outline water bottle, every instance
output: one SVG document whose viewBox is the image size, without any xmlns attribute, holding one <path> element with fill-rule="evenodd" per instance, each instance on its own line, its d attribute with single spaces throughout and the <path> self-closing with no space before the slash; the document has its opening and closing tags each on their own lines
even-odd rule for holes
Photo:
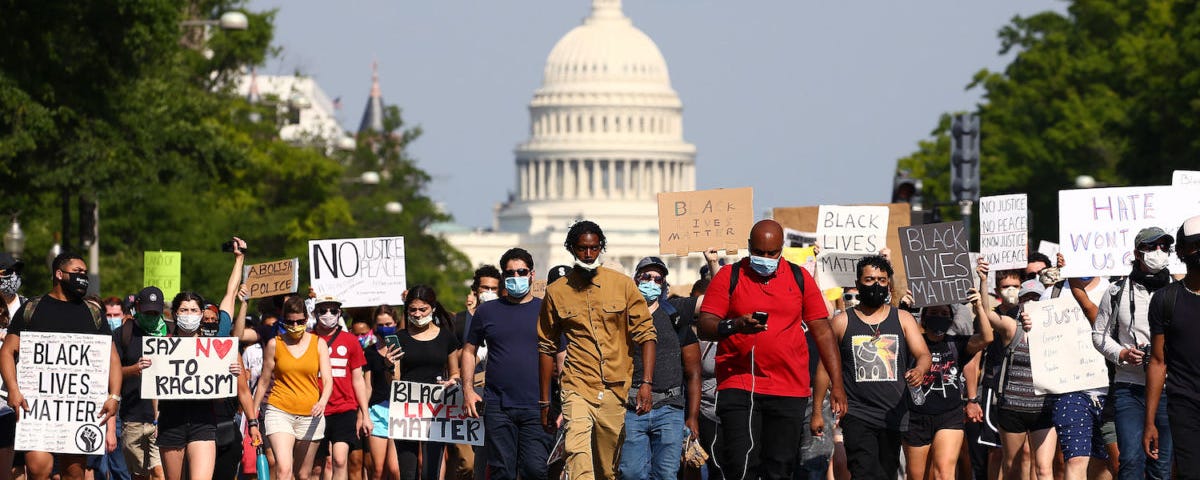
<svg viewBox="0 0 1200 480">
<path fill-rule="evenodd" d="M 256 471 L 258 480 L 270 480 L 270 469 L 267 457 L 261 444 L 257 449 L 257 464 Z"/>
<path fill-rule="evenodd" d="M 924 405 L 926 398 L 926 394 L 922 386 L 915 386 L 908 385 L 908 389 L 913 403 L 915 405 Z"/>
</svg>

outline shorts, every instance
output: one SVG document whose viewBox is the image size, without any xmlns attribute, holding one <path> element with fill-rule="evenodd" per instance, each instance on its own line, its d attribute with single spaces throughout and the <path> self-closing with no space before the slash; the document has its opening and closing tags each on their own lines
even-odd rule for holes
<svg viewBox="0 0 1200 480">
<path fill-rule="evenodd" d="M 309 415 L 296 415 L 283 411 L 272 405 L 268 405 L 263 415 L 263 425 L 265 429 L 263 435 L 268 437 L 278 433 L 285 433 L 293 435 L 298 441 L 314 441 L 323 439 L 325 428 L 325 416 L 320 416 L 315 418 Z"/>
<path fill-rule="evenodd" d="M 157 439 L 157 427 L 154 423 L 134 422 L 127 422 L 123 424 L 122 439 L 122 452 L 131 474 L 135 476 L 150 476 L 153 469 L 161 465 L 161 461 Z"/>
<path fill-rule="evenodd" d="M 960 409 L 953 409 L 939 414 L 925 414 L 910 412 L 908 430 L 903 433 L 902 440 L 904 445 L 917 447 L 930 445 L 939 430 L 964 430 L 965 413 Z"/>
<path fill-rule="evenodd" d="M 997 425 L 1002 432 L 1009 433 L 1025 433 L 1049 429 L 1054 427 L 1053 415 L 1053 409 L 1049 408 L 1044 409 L 1038 412 L 1028 412 L 1016 411 L 1003 408 L 998 408 L 996 418 Z"/>
<path fill-rule="evenodd" d="M 1001 443 L 999 431 L 996 418 L 998 415 L 999 407 L 995 402 L 995 395 L 992 389 L 985 387 L 981 396 L 981 407 L 983 411 L 983 418 L 982 427 L 979 432 L 978 443 L 986 447 L 997 448 L 1001 447 Z"/>
<path fill-rule="evenodd" d="M 389 415 L 389 406 L 386 404 L 371 405 L 369 409 L 372 426 L 371 436 L 383 438 L 388 438 L 389 431 L 388 427 Z"/>
<path fill-rule="evenodd" d="M 1103 407 L 1104 396 L 1094 397 L 1085 392 L 1073 392 L 1060 395 L 1054 405 L 1053 422 L 1057 432 L 1064 459 L 1088 456 L 1099 459 L 1108 459 L 1101 432 L 1103 423 L 1101 416 Z"/>
<path fill-rule="evenodd" d="M 7 448 L 13 448 L 15 444 L 16 415 L 12 413 L 0 416 L 0 449 Z"/>
<path fill-rule="evenodd" d="M 188 443 L 202 441 L 216 441 L 216 423 L 203 423 L 185 422 L 172 425 L 166 425 L 160 422 L 158 426 L 157 446 L 161 449 L 185 448 Z"/>
<path fill-rule="evenodd" d="M 359 440 L 357 429 L 357 410 L 349 411 L 325 416 L 325 427 L 324 438 L 330 442 L 335 443 L 339 442 L 348 444 L 352 447 L 356 445 Z"/>
</svg>

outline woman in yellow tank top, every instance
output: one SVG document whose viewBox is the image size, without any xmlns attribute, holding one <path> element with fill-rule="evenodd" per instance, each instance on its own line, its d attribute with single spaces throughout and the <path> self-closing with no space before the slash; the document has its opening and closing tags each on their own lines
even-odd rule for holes
<svg viewBox="0 0 1200 480">
<path fill-rule="evenodd" d="M 269 385 L 271 389 L 265 409 L 259 416 L 275 456 L 275 470 L 273 478 L 284 480 L 298 479 L 305 480 L 309 478 L 318 444 L 324 435 L 324 410 L 332 391 L 332 381 L 328 344 L 319 337 L 306 332 L 307 310 L 302 297 L 293 296 L 286 301 L 283 308 L 283 319 L 277 320 L 285 326 L 286 333 L 269 341 L 264 349 L 262 372 L 253 405 L 260 405 Z"/>
</svg>

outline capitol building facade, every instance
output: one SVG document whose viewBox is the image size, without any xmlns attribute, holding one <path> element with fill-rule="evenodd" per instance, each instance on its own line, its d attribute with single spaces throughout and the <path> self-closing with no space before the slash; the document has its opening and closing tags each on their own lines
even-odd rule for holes
<svg viewBox="0 0 1200 480">
<path fill-rule="evenodd" d="M 516 172 L 515 191 L 507 201 L 497 206 L 491 229 L 474 230 L 441 225 L 438 232 L 469 257 L 473 265 L 495 264 L 506 249 L 518 246 L 530 250 L 541 278 L 553 265 L 571 265 L 573 259 L 563 246 L 566 232 L 573 223 L 584 218 L 602 226 L 609 244 L 603 258 L 606 265 L 630 274 L 640 257 L 658 254 L 657 193 L 695 190 L 695 147 L 683 139 L 682 103 L 671 85 L 666 61 L 652 39 L 635 26 L 623 13 L 620 0 L 593 0 L 589 17 L 559 40 L 546 59 L 541 87 L 536 90 L 530 105 L 530 137 L 515 149 Z M 662 255 L 672 272 L 668 278 L 677 287 L 688 286 L 697 279 L 703 256 L 696 254 L 686 257 Z"/>
</svg>

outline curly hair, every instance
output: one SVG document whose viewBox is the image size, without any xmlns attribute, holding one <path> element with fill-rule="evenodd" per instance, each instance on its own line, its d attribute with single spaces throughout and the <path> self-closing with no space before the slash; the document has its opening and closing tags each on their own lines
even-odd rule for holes
<svg viewBox="0 0 1200 480">
<path fill-rule="evenodd" d="M 578 242 L 581 236 L 585 234 L 594 234 L 599 238 L 601 251 L 605 250 L 607 245 L 605 236 L 599 225 L 589 220 L 581 220 L 571 226 L 567 234 L 564 246 L 570 253 L 574 254 L 574 247 Z"/>
</svg>

